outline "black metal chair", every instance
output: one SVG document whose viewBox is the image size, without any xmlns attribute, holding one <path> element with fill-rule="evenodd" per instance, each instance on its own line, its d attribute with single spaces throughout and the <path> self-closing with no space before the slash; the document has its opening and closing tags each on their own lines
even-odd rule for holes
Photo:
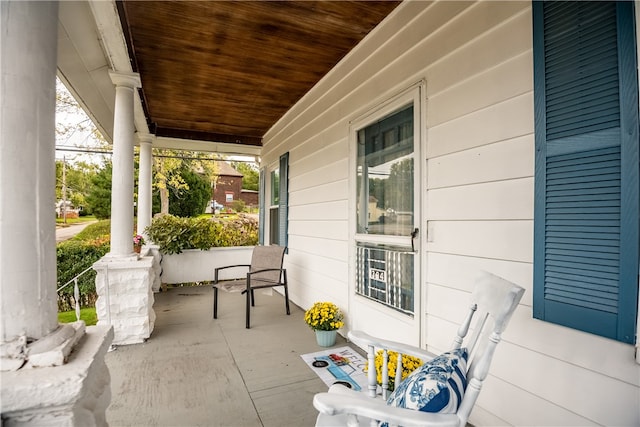
<svg viewBox="0 0 640 427">
<path fill-rule="evenodd" d="M 283 260 L 286 247 L 273 245 L 271 246 L 256 246 L 253 251 L 250 265 L 243 264 L 239 265 L 233 265 L 215 268 L 213 288 L 214 289 L 213 318 L 217 320 L 218 294 L 219 289 L 231 292 L 240 291 L 246 295 L 246 329 L 250 328 L 250 307 L 255 305 L 254 289 L 271 288 L 280 286 L 284 286 L 285 296 L 286 314 L 290 315 L 288 288 L 286 271 L 283 267 Z M 219 272 L 223 269 L 249 267 L 246 278 L 231 280 L 219 280 Z"/>
</svg>

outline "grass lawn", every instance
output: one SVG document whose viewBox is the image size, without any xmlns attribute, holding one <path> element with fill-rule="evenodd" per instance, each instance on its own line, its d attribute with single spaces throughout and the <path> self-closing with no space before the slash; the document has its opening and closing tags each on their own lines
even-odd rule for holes
<svg viewBox="0 0 640 427">
<path fill-rule="evenodd" d="M 98 319 L 97 318 L 96 309 L 93 307 L 86 308 L 81 308 L 81 312 L 80 319 L 85 321 L 87 326 L 91 326 L 96 324 Z M 76 316 L 75 311 L 69 311 L 65 312 L 58 312 L 58 319 L 59 323 L 70 323 L 76 321 Z"/>
<path fill-rule="evenodd" d="M 89 216 L 85 216 L 77 218 L 67 218 L 66 224 L 72 224 L 88 222 L 92 221 L 96 221 L 96 220 L 95 216 L 91 215 Z M 57 225 L 64 224 L 64 219 L 62 218 L 56 218 L 56 223 Z"/>
</svg>

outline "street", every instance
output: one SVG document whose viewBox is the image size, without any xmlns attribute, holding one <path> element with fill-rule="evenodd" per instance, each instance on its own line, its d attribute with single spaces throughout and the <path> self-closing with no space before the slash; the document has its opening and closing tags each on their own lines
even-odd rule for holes
<svg viewBox="0 0 640 427">
<path fill-rule="evenodd" d="M 87 226 L 95 222 L 96 221 L 81 223 L 69 225 L 66 227 L 56 226 L 56 243 L 58 243 L 69 239 L 73 237 L 81 231 Z"/>
</svg>

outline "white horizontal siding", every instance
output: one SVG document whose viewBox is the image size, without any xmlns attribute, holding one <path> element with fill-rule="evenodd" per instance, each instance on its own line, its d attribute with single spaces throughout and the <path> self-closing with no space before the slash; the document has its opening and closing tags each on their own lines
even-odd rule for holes
<svg viewBox="0 0 640 427">
<path fill-rule="evenodd" d="M 303 269 L 313 274 L 318 275 L 318 280 L 323 280 L 324 277 L 332 278 L 342 283 L 346 283 L 348 266 L 346 260 L 339 260 L 312 253 L 306 253 L 301 250 L 291 251 L 287 257 L 287 268 L 292 270 Z"/>
<path fill-rule="evenodd" d="M 533 211 L 533 178 L 525 178 L 516 180 L 500 181 L 462 186 L 437 189 L 427 192 L 428 220 L 476 220 L 480 219 L 491 220 L 532 219 Z"/>
<path fill-rule="evenodd" d="M 303 308 L 307 308 L 317 301 L 332 301 L 345 311 L 348 306 L 348 265 L 346 260 L 331 259 L 316 253 L 309 253 L 296 249 L 291 251 L 285 258 L 289 284 L 290 299 Z"/>
<path fill-rule="evenodd" d="M 429 96 L 428 110 L 427 114 L 430 127 L 434 127 L 440 124 L 474 112 L 514 97 L 530 92 L 533 85 L 531 71 L 533 66 L 531 52 L 526 52 L 516 57 L 474 76 L 459 84 L 449 88 L 435 95 Z"/>
<path fill-rule="evenodd" d="M 448 254 L 429 252 L 427 256 L 427 273 L 426 280 L 429 285 L 438 285 L 471 293 L 473 286 L 474 279 L 479 276 L 482 271 L 489 271 L 512 282 L 516 283 L 526 289 L 520 305 L 532 306 L 533 268 L 531 262 L 515 262 L 502 259 L 494 259 L 454 254 Z M 438 301 L 428 301 L 433 304 Z M 453 321 L 458 319 L 450 319 Z"/>
<path fill-rule="evenodd" d="M 300 206 L 290 206 L 289 211 L 289 215 L 290 221 L 296 221 L 297 219 L 312 220 L 346 220 L 347 216 L 348 202 L 345 200 L 322 203 L 302 205 Z"/>
<path fill-rule="evenodd" d="M 599 425 L 597 423 L 570 411 L 555 402 L 544 399 L 530 392 L 490 374 L 484 385 L 476 406 L 471 417 L 477 425 L 493 426 L 498 425 L 541 426 L 583 427 Z M 503 396 L 503 399 L 492 399 L 491 396 Z M 496 352 L 501 352 L 500 347 Z M 548 386 L 553 387 L 551 382 Z"/>
<path fill-rule="evenodd" d="M 344 200 L 348 199 L 348 183 L 346 179 L 335 181 L 328 183 L 321 183 L 317 185 L 308 187 L 298 191 L 290 189 L 289 194 L 289 202 L 290 206 L 298 206 L 310 204 Z"/>
<path fill-rule="evenodd" d="M 511 382 L 545 400 L 552 402 L 572 412 L 603 425 L 611 424 L 612 417 L 616 419 L 615 424 L 626 426 L 637 425 L 639 396 L 638 388 L 604 375 L 597 371 L 586 370 L 565 361 L 559 360 L 537 352 L 504 342 L 504 349 L 495 353 L 492 374 L 501 378 L 507 378 Z M 544 420 L 547 425 L 556 423 L 552 420 Z M 533 419 L 534 425 L 542 425 L 537 423 Z"/>
<path fill-rule="evenodd" d="M 291 174 L 289 180 L 291 188 L 290 192 L 294 193 L 300 190 L 312 188 L 320 185 L 342 180 L 348 179 L 348 168 L 347 170 L 348 158 L 330 163 L 319 162 L 314 169 L 302 169 L 303 164 L 290 166 L 290 173 L 296 177 L 294 184 Z M 296 158 L 292 156 L 293 160 Z"/>
<path fill-rule="evenodd" d="M 533 134 L 527 135 L 457 152 L 427 159 L 427 181 L 428 189 L 434 189 L 454 186 L 528 177 L 533 177 L 534 171 L 534 139 Z"/>
<path fill-rule="evenodd" d="M 342 221 L 316 220 L 299 220 L 295 221 L 289 221 L 289 235 L 316 237 L 331 240 L 346 240 L 346 236 L 348 235 L 348 223 L 346 220 Z"/>
<path fill-rule="evenodd" d="M 429 69 L 428 97 L 432 97 L 443 91 L 461 84 L 472 77 L 532 50 L 532 20 L 529 6 L 522 2 L 523 8 L 508 18 L 450 54 Z"/>
<path fill-rule="evenodd" d="M 272 128 L 264 137 L 263 162 L 274 165 L 281 153 L 290 151 L 289 254 L 286 259 L 294 301 L 306 308 L 317 300 L 331 300 L 344 308 L 349 307 L 350 262 L 348 253 L 355 202 L 350 190 L 350 123 L 421 79 L 426 82 L 425 141 L 421 162 L 426 172 L 421 226 L 426 263 L 423 277 L 424 333 L 430 351 L 448 350 L 462 315 L 475 277 L 485 269 L 523 286 L 527 290 L 497 351 L 491 371 L 470 421 L 476 425 L 640 425 L 640 366 L 633 361 L 633 346 L 532 319 L 534 127 L 532 73 L 532 19 L 530 2 L 405 2 L 397 9 Z M 349 326 L 363 326 L 371 316 L 395 316 L 370 304 L 358 304 L 360 312 L 346 314 Z M 411 339 L 399 330 L 398 339 Z"/>
<path fill-rule="evenodd" d="M 533 221 L 429 221 L 427 229 L 428 235 L 427 252 L 433 252 L 444 253 L 523 262 L 528 262 L 532 261 L 533 239 Z"/>
<path fill-rule="evenodd" d="M 289 243 L 294 247 L 301 251 L 309 253 L 314 253 L 319 248 L 323 248 L 323 254 L 326 258 L 338 260 L 344 262 L 348 256 L 348 246 L 347 241 L 333 240 L 321 238 L 292 235 L 289 238 Z"/>
<path fill-rule="evenodd" d="M 455 254 L 444 254 L 430 251 L 427 255 L 427 290 L 431 289 L 432 284 L 463 291 L 470 294 L 473 289 L 473 283 L 482 271 L 489 271 L 499 276 L 518 284 L 524 288 L 525 292 L 519 304 L 531 307 L 533 292 L 533 265 L 529 262 L 516 262 L 500 259 L 485 258 Z M 437 300 L 435 301 L 431 298 L 428 302 L 432 304 L 437 304 Z M 430 314 L 434 310 L 427 310 Z"/>
<path fill-rule="evenodd" d="M 295 167 L 301 171 L 305 171 L 309 172 L 323 166 L 328 166 L 341 161 L 348 159 L 349 152 L 346 140 L 338 140 L 329 145 L 323 138 L 317 142 L 307 141 L 301 144 L 299 148 L 292 150 Z M 297 182 L 291 182 L 290 189 L 295 190 L 305 186 Z M 335 176 L 327 176 L 326 179 L 335 179 Z M 306 153 L 307 149 L 311 149 L 311 153 Z M 342 132 L 344 135 L 344 128 Z"/>
<path fill-rule="evenodd" d="M 431 158 L 518 137 L 533 134 L 533 93 L 527 93 L 486 108 L 455 119 L 428 129 L 427 157 Z"/>
</svg>

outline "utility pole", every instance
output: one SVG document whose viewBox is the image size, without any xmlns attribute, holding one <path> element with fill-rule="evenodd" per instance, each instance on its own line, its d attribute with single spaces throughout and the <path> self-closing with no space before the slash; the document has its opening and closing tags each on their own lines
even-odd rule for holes
<svg viewBox="0 0 640 427">
<path fill-rule="evenodd" d="M 63 161 L 62 182 L 62 205 L 61 210 L 63 217 L 63 222 L 66 226 L 67 221 L 66 214 L 66 180 L 66 156 L 63 156 Z"/>
</svg>

